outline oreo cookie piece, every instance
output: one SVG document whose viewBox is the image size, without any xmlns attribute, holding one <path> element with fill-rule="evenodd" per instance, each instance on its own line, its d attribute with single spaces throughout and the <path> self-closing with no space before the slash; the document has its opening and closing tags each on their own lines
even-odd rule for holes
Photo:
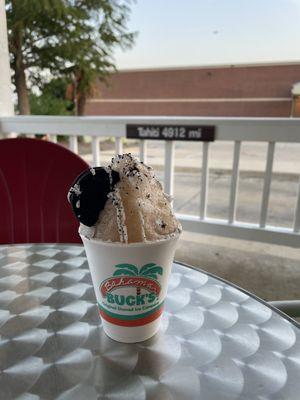
<svg viewBox="0 0 300 400">
<path fill-rule="evenodd" d="M 118 172 L 111 170 L 108 172 L 104 167 L 94 167 L 96 168 L 91 168 L 84 171 L 75 179 L 68 193 L 68 201 L 70 202 L 73 211 L 78 220 L 85 225 L 90 227 L 96 224 L 100 212 L 104 207 L 107 200 L 107 195 L 112 191 L 113 187 L 120 179 Z"/>
</svg>

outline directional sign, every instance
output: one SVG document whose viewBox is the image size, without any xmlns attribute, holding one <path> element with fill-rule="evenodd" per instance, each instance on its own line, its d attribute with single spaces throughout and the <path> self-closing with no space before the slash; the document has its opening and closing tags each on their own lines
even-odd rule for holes
<svg viewBox="0 0 300 400">
<path fill-rule="evenodd" d="M 126 126 L 126 134 L 127 138 L 131 138 L 153 140 L 169 140 L 192 141 L 214 141 L 215 137 L 215 126 L 205 125 L 147 125 L 131 124 Z"/>
</svg>

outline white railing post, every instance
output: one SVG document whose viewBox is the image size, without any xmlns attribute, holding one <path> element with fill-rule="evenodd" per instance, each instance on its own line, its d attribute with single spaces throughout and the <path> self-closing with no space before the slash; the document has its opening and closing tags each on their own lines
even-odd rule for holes
<svg viewBox="0 0 300 400">
<path fill-rule="evenodd" d="M 100 147 L 99 149 L 100 138 L 96 136 L 93 136 L 92 139 L 92 147 L 93 165 L 95 167 L 100 166 Z"/>
<path fill-rule="evenodd" d="M 70 136 L 69 139 L 69 146 L 70 150 L 74 152 L 76 154 L 78 154 L 78 140 L 77 136 Z"/>
<path fill-rule="evenodd" d="M 140 161 L 145 162 L 143 163 L 147 163 L 147 141 L 145 140 L 140 140 L 139 148 L 140 152 Z"/>
<path fill-rule="evenodd" d="M 270 191 L 272 175 L 273 163 L 274 158 L 275 142 L 269 142 L 268 146 L 267 157 L 265 173 L 263 190 L 262 199 L 261 205 L 260 220 L 259 224 L 260 228 L 265 228 L 266 224 L 269 202 Z"/>
<path fill-rule="evenodd" d="M 231 183 L 230 194 L 229 208 L 228 221 L 231 225 L 233 223 L 235 219 L 236 209 L 236 203 L 238 187 L 239 173 L 239 162 L 240 158 L 241 142 L 239 141 L 235 141 L 234 146 L 233 162 L 232 171 Z"/>
<path fill-rule="evenodd" d="M 206 215 L 207 203 L 208 191 L 209 169 L 209 142 L 203 142 L 202 167 L 201 189 L 200 200 L 200 219 L 205 219 Z"/>
<path fill-rule="evenodd" d="M 300 231 L 300 180 L 299 178 L 298 192 L 296 206 L 295 210 L 294 223 L 294 232 L 297 233 Z"/>
<path fill-rule="evenodd" d="M 123 147 L 122 138 L 118 137 L 116 137 L 115 140 L 115 154 L 118 155 L 123 153 Z"/>
<path fill-rule="evenodd" d="M 165 141 L 165 160 L 164 181 L 164 191 L 171 196 L 173 196 L 174 190 L 174 152 L 175 154 L 174 146 L 174 142 L 172 141 Z"/>
</svg>

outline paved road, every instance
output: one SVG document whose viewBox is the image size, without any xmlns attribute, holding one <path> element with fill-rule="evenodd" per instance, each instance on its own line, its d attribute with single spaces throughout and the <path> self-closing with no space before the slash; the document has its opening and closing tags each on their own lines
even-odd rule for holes
<svg viewBox="0 0 300 400">
<path fill-rule="evenodd" d="M 291 175 L 300 174 L 300 144 L 276 143 L 273 171 L 279 174 L 289 174 Z M 186 172 L 197 171 L 201 168 L 202 158 L 202 143 L 198 142 L 176 142 L 175 147 L 175 167 Z M 241 147 L 240 166 L 241 171 L 256 173 L 264 172 L 266 161 L 267 143 L 251 142 L 243 142 Z M 212 170 L 223 171 L 230 171 L 232 167 L 233 151 L 233 142 L 215 142 L 210 144 L 210 150 L 209 165 Z M 160 141 L 148 141 L 148 164 L 164 167 L 164 142 Z M 114 149 L 112 144 L 112 149 L 101 151 L 101 162 L 108 163 L 114 154 Z M 139 155 L 139 149 L 135 142 L 127 140 L 128 145 L 123 151 L 129 151 L 136 155 Z M 92 161 L 91 149 L 88 147 L 84 156 L 85 160 Z"/>
<path fill-rule="evenodd" d="M 281 226 L 292 227 L 297 194 L 297 189 L 300 173 L 300 146 L 281 143 L 276 147 L 268 217 L 268 224 Z M 257 223 L 259 219 L 267 147 L 266 143 L 249 143 L 243 143 L 240 164 L 240 176 L 236 218 L 241 221 Z M 201 181 L 202 143 L 183 143 L 177 142 L 175 156 L 175 179 L 174 206 L 176 211 L 193 215 L 198 214 L 200 206 L 199 204 Z M 227 218 L 233 151 L 233 144 L 228 142 L 217 142 L 211 144 L 210 159 L 210 169 L 208 203 L 207 212 L 208 216 L 218 218 Z M 148 164 L 154 167 L 161 181 L 163 181 L 164 155 L 164 143 L 159 141 L 153 141 L 148 143 Z M 107 164 L 114 154 L 114 149 L 110 149 L 101 152 L 101 163 Z M 123 150 L 138 155 L 138 148 L 135 144 Z M 92 155 L 88 153 L 83 156 L 87 161 L 92 162 Z"/>
<path fill-rule="evenodd" d="M 268 224 L 281 226 L 292 227 L 292 225 L 297 194 L 297 179 L 286 180 L 282 179 L 273 179 L 272 183 L 268 219 Z M 254 178 L 241 176 L 239 184 L 239 189 L 237 203 L 237 220 L 257 223 L 259 219 L 263 182 L 262 178 Z M 200 203 L 200 194 L 201 174 L 176 173 L 175 177 L 174 206 L 177 212 L 196 215 L 195 214 L 199 213 Z M 209 182 L 208 203 L 207 213 L 209 217 L 220 218 L 228 218 L 229 193 L 230 187 L 230 175 L 224 174 L 210 174 Z"/>
</svg>

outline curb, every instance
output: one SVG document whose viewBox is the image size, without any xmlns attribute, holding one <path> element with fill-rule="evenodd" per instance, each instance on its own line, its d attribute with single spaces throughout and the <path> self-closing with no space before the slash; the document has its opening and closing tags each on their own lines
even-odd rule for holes
<svg viewBox="0 0 300 400">
<path fill-rule="evenodd" d="M 281 172 L 276 172 L 276 171 L 272 173 L 272 178 L 279 180 L 285 181 L 287 180 L 299 182 L 298 181 L 300 177 L 299 173 Z M 264 174 L 264 171 L 254 170 L 240 170 L 239 173 L 240 177 L 249 178 L 263 178 Z M 175 172 L 182 173 L 194 173 L 201 174 L 203 168 L 189 167 L 180 166 L 175 168 Z M 209 171 L 211 174 L 218 175 L 227 175 L 231 176 L 232 173 L 232 169 L 210 168 Z M 154 169 L 158 171 L 163 171 L 165 167 L 161 164 L 150 164 Z"/>
</svg>

